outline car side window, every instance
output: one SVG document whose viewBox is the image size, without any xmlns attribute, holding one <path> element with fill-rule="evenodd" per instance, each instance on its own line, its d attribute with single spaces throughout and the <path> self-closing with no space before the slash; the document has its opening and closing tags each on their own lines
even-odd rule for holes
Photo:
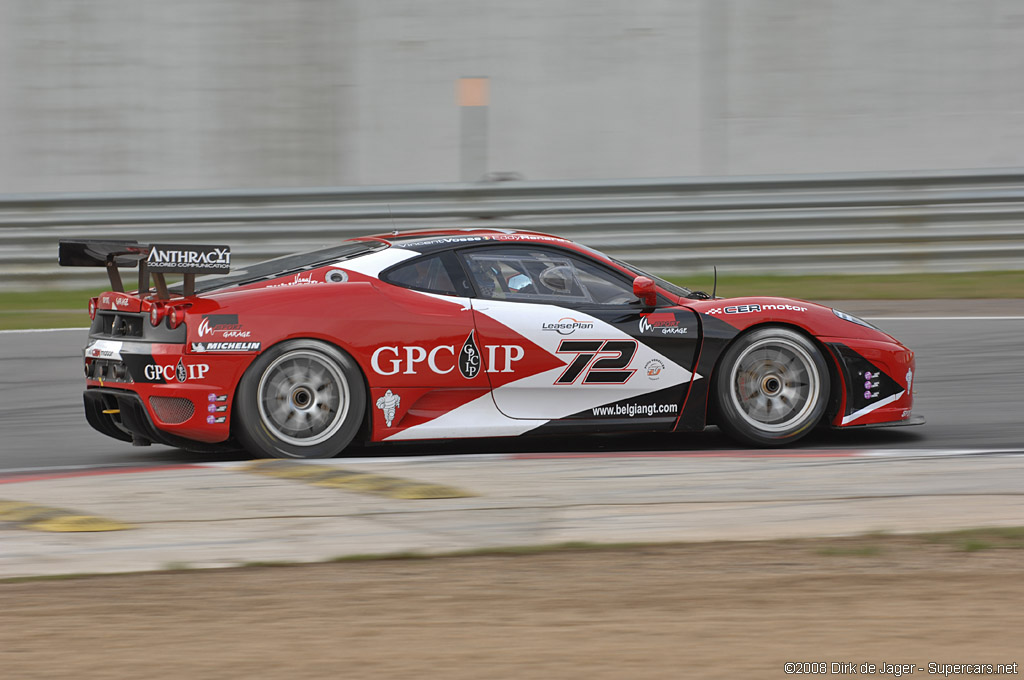
<svg viewBox="0 0 1024 680">
<path fill-rule="evenodd" d="M 576 305 L 611 304 L 629 304 L 637 301 L 630 284 L 579 258 L 552 250 L 515 247 L 497 247 L 491 246 L 464 252 L 463 256 L 469 273 L 482 297 L 501 300 Z"/>
<path fill-rule="evenodd" d="M 611 305 L 625 305 L 630 304 L 640 305 L 640 300 L 633 294 L 632 281 L 627 281 L 596 265 L 585 261 L 579 261 L 577 265 L 577 270 L 581 283 L 587 288 L 595 303 Z"/>
<path fill-rule="evenodd" d="M 427 292 L 449 295 L 457 295 L 456 288 L 450 278 L 441 256 L 437 255 L 419 258 L 391 269 L 382 276 L 383 281 L 399 286 Z"/>
</svg>

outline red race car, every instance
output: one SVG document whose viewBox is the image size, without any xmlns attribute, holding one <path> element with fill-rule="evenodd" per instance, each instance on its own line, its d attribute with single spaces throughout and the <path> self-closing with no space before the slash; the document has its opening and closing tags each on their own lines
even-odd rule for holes
<svg viewBox="0 0 1024 680">
<path fill-rule="evenodd" d="M 231 272 L 228 247 L 146 244 L 128 241 L 61 241 L 60 263 L 69 266 L 105 266 L 114 289 L 89 301 L 91 326 L 85 351 L 85 409 L 90 424 L 105 435 L 143 445 L 153 442 L 197 450 L 240 444 L 254 455 L 299 458 L 336 457 L 355 439 L 371 442 L 621 431 L 699 431 L 712 423 L 743 445 L 780 446 L 794 443 L 821 422 L 839 428 L 922 423 L 922 417 L 911 415 L 915 354 L 890 336 L 854 316 L 809 302 L 771 297 L 720 299 L 679 287 L 572 241 L 539 233 L 482 229 L 453 229 L 363 237 L 320 250 L 283 257 Z M 139 267 L 138 291 L 126 294 L 119 272 L 123 266 Z M 185 274 L 181 285 L 167 287 L 165 273 Z"/>
</svg>

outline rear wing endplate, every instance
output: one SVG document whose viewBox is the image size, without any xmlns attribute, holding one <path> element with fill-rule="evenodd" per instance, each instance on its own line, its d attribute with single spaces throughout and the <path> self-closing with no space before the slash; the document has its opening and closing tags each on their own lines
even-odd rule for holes
<svg viewBox="0 0 1024 680">
<path fill-rule="evenodd" d="M 169 294 L 164 273 L 184 274 L 183 291 L 185 298 L 194 294 L 196 274 L 227 274 L 230 270 L 230 249 L 226 246 L 195 245 L 143 244 L 136 241 L 120 240 L 60 240 L 58 261 L 61 266 L 82 266 L 105 267 L 114 292 L 125 292 L 119 270 L 120 267 L 138 268 L 138 287 L 140 296 L 151 291 L 151 277 L 159 298 L 168 299 Z"/>
</svg>

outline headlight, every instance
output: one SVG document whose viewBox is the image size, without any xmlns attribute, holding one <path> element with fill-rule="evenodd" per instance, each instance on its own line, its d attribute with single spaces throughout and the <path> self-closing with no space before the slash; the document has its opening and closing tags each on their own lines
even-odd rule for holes
<svg viewBox="0 0 1024 680">
<path fill-rule="evenodd" d="M 838 317 L 846 321 L 853 323 L 875 330 L 880 330 L 880 329 L 862 319 L 842 311 L 833 308 L 832 311 Z"/>
</svg>

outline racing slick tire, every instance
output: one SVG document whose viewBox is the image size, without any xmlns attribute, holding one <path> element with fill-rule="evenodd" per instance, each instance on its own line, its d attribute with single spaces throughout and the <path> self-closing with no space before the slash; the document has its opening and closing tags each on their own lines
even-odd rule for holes
<svg viewBox="0 0 1024 680">
<path fill-rule="evenodd" d="M 354 360 L 336 347 L 317 340 L 299 339 L 284 342 L 261 354 L 241 378 L 235 403 L 238 426 L 236 437 L 250 453 L 269 457 L 305 459 L 333 457 L 341 453 L 360 430 L 366 406 L 366 395 L 362 375 Z"/>
<path fill-rule="evenodd" d="M 739 337 L 724 354 L 714 380 L 714 391 L 717 410 L 717 424 L 724 433 L 744 444 L 765 447 L 783 446 L 795 442 L 810 432 L 819 422 L 825 413 L 829 397 L 830 383 L 828 368 L 820 350 L 804 335 L 788 328 L 772 326 L 759 328 Z"/>
</svg>

